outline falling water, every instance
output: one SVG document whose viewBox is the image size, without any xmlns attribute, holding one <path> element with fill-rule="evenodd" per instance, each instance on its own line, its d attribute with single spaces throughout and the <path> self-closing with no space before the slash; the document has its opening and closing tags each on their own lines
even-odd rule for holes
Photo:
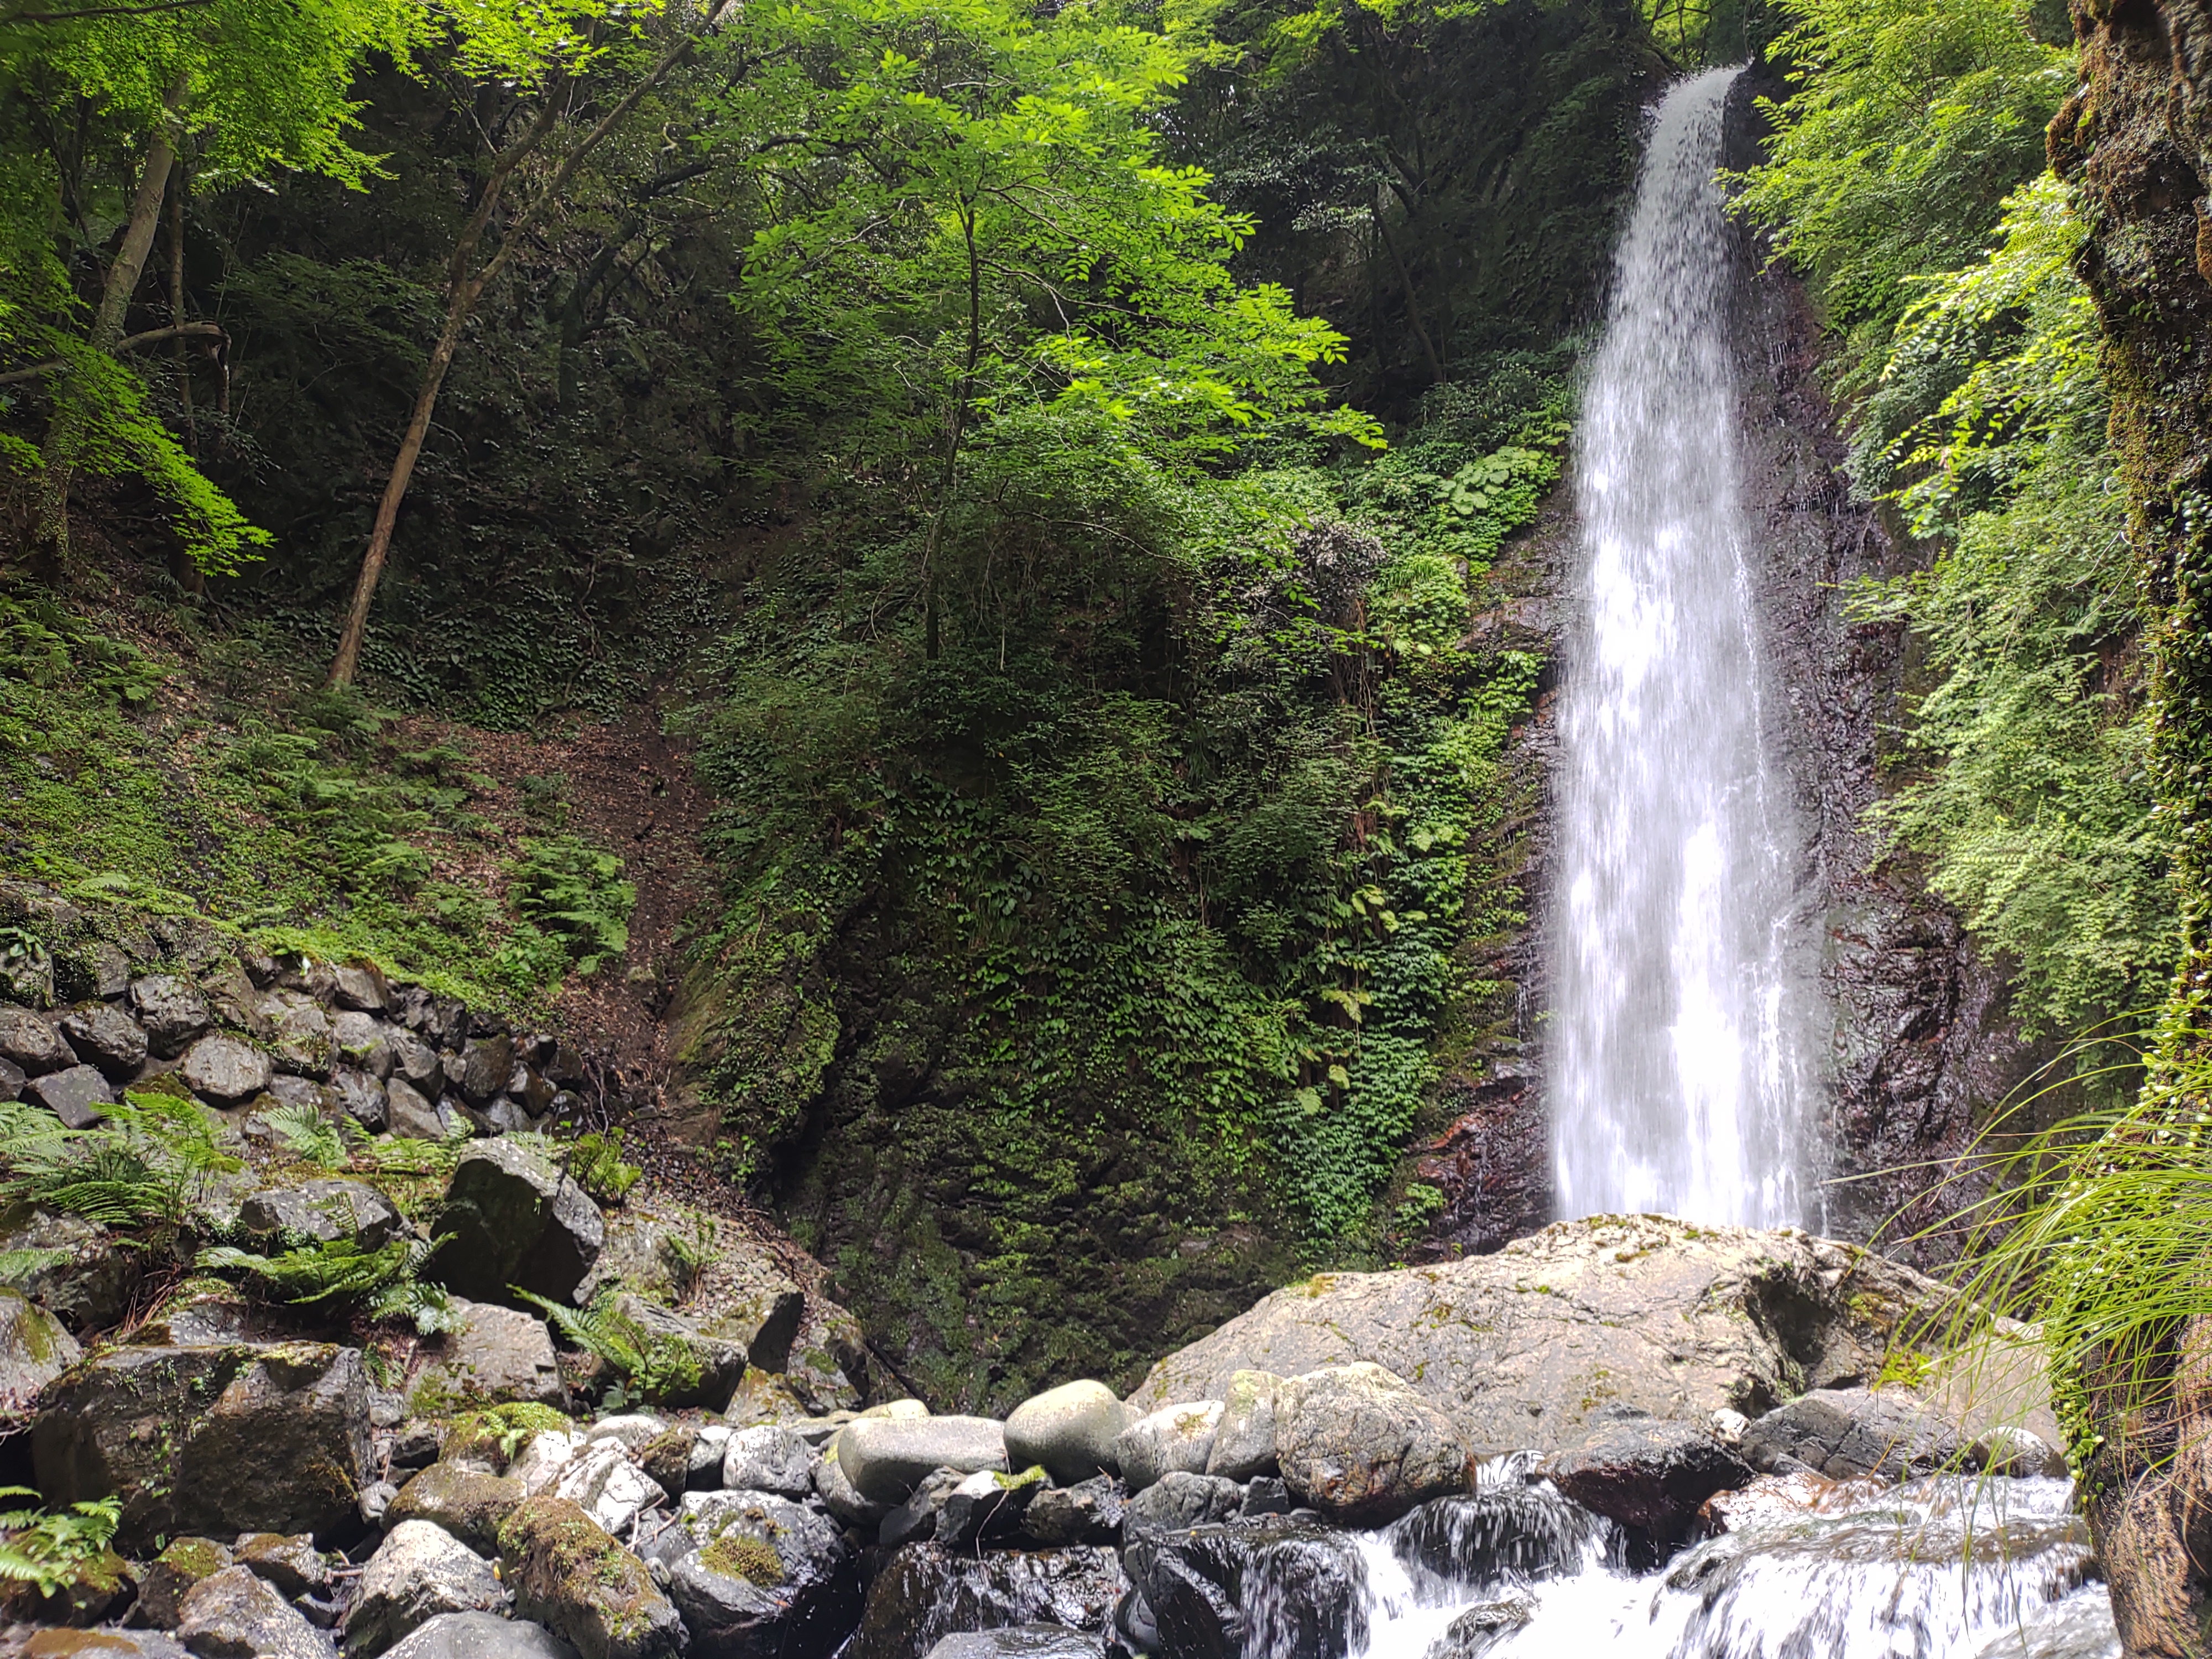
<svg viewBox="0 0 2212 1659">
<path fill-rule="evenodd" d="M 1718 184 L 1724 102 L 1739 70 L 1717 68 L 1676 84 L 1660 106 L 1616 270 L 1608 325 L 1584 400 L 1577 484 L 1584 533 L 1579 625 L 1570 650 L 1562 717 L 1564 755 L 1549 1065 L 1559 1214 L 1663 1211 L 1698 1221 L 1763 1226 L 1805 1222 L 1808 1128 L 1817 1081 L 1803 1035 L 1809 1006 L 1802 924 L 1791 915 L 1793 833 L 1786 781 L 1765 732 L 1767 692 L 1748 568 L 1727 312 L 1731 268 Z"/>
</svg>

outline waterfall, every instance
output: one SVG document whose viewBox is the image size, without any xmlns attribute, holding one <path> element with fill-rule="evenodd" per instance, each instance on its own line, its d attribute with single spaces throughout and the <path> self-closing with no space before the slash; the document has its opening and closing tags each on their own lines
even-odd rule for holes
<svg viewBox="0 0 2212 1659">
<path fill-rule="evenodd" d="M 1739 70 L 1723 67 L 1680 82 L 1660 104 L 1616 269 L 1607 325 L 1584 398 L 1576 474 L 1583 530 L 1577 623 L 1566 656 L 1552 947 L 1548 1069 L 1558 1215 L 1660 1210 L 1704 1223 L 1764 1226 L 1806 1223 L 1818 1070 L 1810 1061 L 1808 926 L 1792 913 L 1791 866 L 1799 844 L 1786 778 L 1766 728 L 1771 704 L 1747 555 L 1728 313 L 1732 267 L 1718 184 L 1724 105 Z"/>
</svg>

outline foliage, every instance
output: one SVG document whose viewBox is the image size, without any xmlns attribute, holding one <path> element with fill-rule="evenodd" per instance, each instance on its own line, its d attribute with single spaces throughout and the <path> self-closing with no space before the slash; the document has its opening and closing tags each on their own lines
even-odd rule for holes
<svg viewBox="0 0 2212 1659">
<path fill-rule="evenodd" d="M 351 1149 L 338 1123 L 325 1116 L 314 1105 L 301 1104 L 272 1108 L 261 1115 L 271 1133 L 293 1154 L 319 1170 L 334 1171 L 347 1166 L 351 1160 Z"/>
<path fill-rule="evenodd" d="M 240 1166 L 222 1151 L 216 1120 L 189 1096 L 134 1090 L 120 1103 L 103 1107 L 106 1122 L 90 1130 L 67 1130 L 45 1109 L 22 1103 L 0 1103 L 0 1192 L 10 1200 L 73 1213 L 105 1225 L 122 1227 L 181 1223 L 212 1178 Z"/>
<path fill-rule="evenodd" d="M 43 1595 L 52 1595 L 76 1583 L 81 1571 L 106 1554 L 120 1522 L 121 1498 L 112 1497 L 71 1504 L 64 1513 L 37 1509 L 18 1509 L 0 1512 L 0 1579 L 31 1584 Z M 0 1498 L 36 1498 L 40 1495 L 31 1488 L 0 1486 Z"/>
<path fill-rule="evenodd" d="M 511 866 L 511 901 L 517 914 L 538 932 L 559 941 L 580 976 L 591 976 L 608 957 L 618 955 L 629 945 L 628 918 L 637 899 L 635 885 L 623 878 L 623 860 L 570 836 L 525 840 L 522 858 Z"/>
<path fill-rule="evenodd" d="M 410 1319 L 423 1336 L 455 1328 L 455 1316 L 443 1288 L 422 1282 L 417 1274 L 442 1239 L 398 1238 L 375 1249 L 366 1249 L 352 1239 L 321 1240 L 305 1237 L 289 1241 L 274 1255 L 228 1246 L 211 1247 L 198 1253 L 195 1265 L 205 1271 L 243 1274 L 278 1300 L 301 1306 L 337 1301 L 361 1306 L 371 1319 Z"/>
<path fill-rule="evenodd" d="M 652 1332 L 618 1307 L 623 1293 L 612 1285 L 601 1291 L 586 1308 L 577 1309 L 517 1288 L 514 1293 L 540 1309 L 568 1342 L 595 1354 L 623 1378 L 622 1393 L 612 1409 L 632 1401 L 648 1403 L 687 1397 L 696 1393 L 705 1379 L 705 1361 L 696 1344 L 678 1334 Z"/>
<path fill-rule="evenodd" d="M 566 1168 L 589 1194 L 602 1203 L 620 1205 L 643 1175 L 641 1167 L 622 1160 L 623 1130 L 618 1127 L 603 1131 L 590 1131 L 578 1136 L 568 1150 Z"/>
<path fill-rule="evenodd" d="M 455 1459 L 495 1452 L 501 1464 L 511 1463 L 527 1442 L 538 1432 L 567 1432 L 574 1427 L 571 1419 L 552 1407 L 534 1402 L 505 1402 L 466 1412 L 451 1419 L 442 1447 L 442 1455 Z"/>
</svg>

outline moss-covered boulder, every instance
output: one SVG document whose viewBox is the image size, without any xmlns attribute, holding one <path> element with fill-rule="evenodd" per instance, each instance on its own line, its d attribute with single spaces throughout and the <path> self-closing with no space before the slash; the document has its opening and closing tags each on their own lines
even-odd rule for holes
<svg viewBox="0 0 2212 1659">
<path fill-rule="evenodd" d="M 498 1553 L 501 1527 L 526 1496 L 520 1480 L 496 1475 L 453 1461 L 432 1463 L 407 1481 L 387 1508 L 382 1520 L 388 1529 L 414 1520 L 434 1523 L 465 1546 L 489 1555 Z"/>
<path fill-rule="evenodd" d="M 189 1536 L 172 1540 L 147 1569 L 141 1583 L 137 1619 L 159 1629 L 173 1628 L 179 1620 L 181 1599 L 192 1586 L 234 1564 L 231 1551 L 221 1542 L 203 1537 Z"/>
<path fill-rule="evenodd" d="M 86 1361 L 49 1389 L 32 1438 L 38 1486 L 55 1505 L 117 1494 L 124 1500 L 118 1541 L 125 1549 L 143 1547 L 158 1535 L 275 1531 L 331 1536 L 357 1524 L 356 1497 L 373 1475 L 368 1378 L 357 1348 L 304 1342 L 200 1347 L 125 1347 Z"/>
<path fill-rule="evenodd" d="M 555 1496 L 529 1498 L 508 1517 L 501 1535 L 502 1578 L 514 1594 L 516 1615 L 544 1626 L 572 1644 L 585 1659 L 647 1659 L 681 1652 L 685 1632 L 676 1608 L 655 1585 L 645 1564 L 605 1532 L 577 1504 Z"/>
<path fill-rule="evenodd" d="M 29 1406 L 40 1391 L 79 1359 L 81 1352 L 76 1341 L 54 1316 L 31 1302 L 19 1290 L 0 1287 L 0 1409 L 21 1410 Z"/>
</svg>

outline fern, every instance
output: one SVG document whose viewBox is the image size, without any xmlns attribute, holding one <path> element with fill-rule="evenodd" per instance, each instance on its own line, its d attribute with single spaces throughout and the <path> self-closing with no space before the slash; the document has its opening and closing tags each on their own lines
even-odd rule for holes
<svg viewBox="0 0 2212 1659">
<path fill-rule="evenodd" d="M 17 1285 L 47 1269 L 69 1261 L 73 1255 L 69 1249 L 30 1248 L 0 1250 L 0 1283 Z"/>
<path fill-rule="evenodd" d="M 315 1168 L 329 1172 L 350 1167 L 350 1150 L 339 1125 L 325 1117 L 316 1108 L 303 1103 L 272 1109 L 261 1115 L 264 1122 L 291 1152 Z"/>
<path fill-rule="evenodd" d="M 623 1397 L 651 1401 L 690 1395 L 701 1387 L 705 1376 L 705 1361 L 696 1345 L 679 1335 L 649 1332 L 641 1322 L 618 1310 L 619 1291 L 605 1288 L 584 1310 L 571 1308 L 513 1286 L 514 1294 L 540 1309 L 569 1343 L 589 1351 L 617 1370 L 629 1385 Z"/>
<path fill-rule="evenodd" d="M 66 1513 L 52 1513 L 41 1509 L 21 1509 L 0 1514 L 0 1580 L 33 1583 L 41 1595 L 51 1595 L 75 1583 L 82 1568 L 97 1560 L 108 1548 L 120 1523 L 121 1498 L 111 1497 L 74 1504 Z M 39 1498 L 37 1492 L 19 1486 L 0 1486 L 0 1498 Z"/>
<path fill-rule="evenodd" d="M 569 836 L 524 841 L 522 859 L 510 867 L 512 902 L 524 921 L 561 941 L 579 975 L 591 975 L 606 958 L 628 948 L 629 918 L 637 899 L 635 885 L 624 878 L 623 860 Z"/>
<path fill-rule="evenodd" d="M 408 1317 L 424 1335 L 453 1328 L 450 1300 L 442 1287 L 422 1284 L 416 1275 L 444 1239 L 399 1239 L 370 1251 L 349 1240 L 306 1242 L 270 1256 L 224 1245 L 201 1250 L 194 1264 L 203 1270 L 242 1274 L 256 1281 L 274 1297 L 297 1306 L 341 1299 L 362 1304 L 373 1319 Z"/>
<path fill-rule="evenodd" d="M 125 1101 L 102 1108 L 107 1122 L 92 1130 L 70 1131 L 41 1109 L 14 1103 L 0 1110 L 0 1162 L 7 1171 L 0 1193 L 9 1200 L 74 1213 L 104 1225 L 129 1228 L 153 1222 L 180 1223 L 211 1176 L 242 1167 L 222 1149 L 216 1122 L 195 1101 L 171 1094 L 129 1093 Z"/>
<path fill-rule="evenodd" d="M 568 1171 L 591 1196 L 603 1203 L 620 1205 L 643 1175 L 641 1167 L 622 1160 L 623 1132 L 617 1127 L 603 1133 L 593 1131 L 579 1137 L 573 1145 L 568 1159 Z"/>
</svg>

